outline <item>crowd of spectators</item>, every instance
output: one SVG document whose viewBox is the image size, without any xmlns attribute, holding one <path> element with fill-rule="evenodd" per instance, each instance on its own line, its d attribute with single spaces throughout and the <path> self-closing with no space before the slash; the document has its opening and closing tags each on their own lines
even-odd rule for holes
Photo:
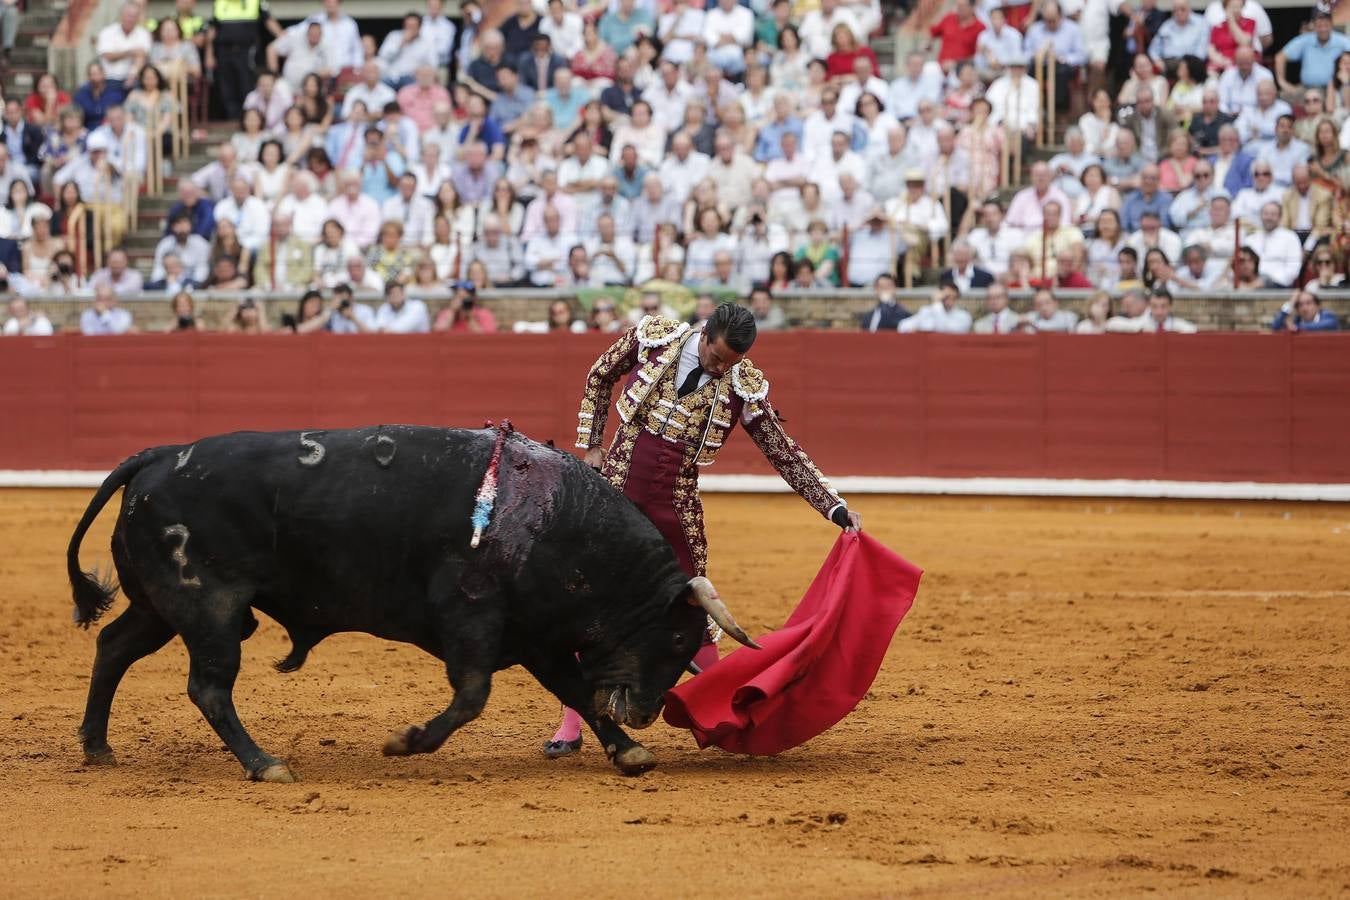
<svg viewBox="0 0 1350 900">
<path fill-rule="evenodd" d="M 908 330 L 979 330 L 953 303 L 960 292 L 989 287 L 993 330 L 1108 330 L 1095 298 L 1079 317 L 1054 305 L 1055 289 L 1087 288 L 1148 299 L 1130 318 L 1150 317 L 1172 331 L 1171 293 L 1224 287 L 1316 290 L 1342 283 L 1349 232 L 1341 206 L 1350 174 L 1350 43 L 1319 5 L 1302 33 L 1276 50 L 1268 17 L 1254 0 L 1217 0 L 1198 13 L 1179 3 L 1171 14 L 1126 0 L 1128 72 L 1107 73 L 1106 0 L 1037 0 L 1029 6 L 955 0 L 927 32 L 936 44 L 898 60 L 896 78 L 884 80 L 868 39 L 883 24 L 880 0 L 709 0 L 524 0 L 499 27 L 485 27 L 474 0 L 453 23 L 433 0 L 378 42 L 334 1 L 288 29 L 269 21 L 271 39 L 234 133 L 205 168 L 181 175 L 147 279 L 116 249 L 96 272 L 80 272 L 68 230 L 89 202 L 120 202 L 122 181 L 146 175 L 148 129 L 173 117 L 166 70 L 198 76 L 216 64 L 191 0 L 180 0 L 176 16 L 149 24 L 134 0 L 97 37 L 98 58 L 71 97 L 47 74 L 28 98 L 6 98 L 0 158 L 0 254 L 12 292 L 92 294 L 81 327 L 96 334 L 131 326 L 115 299 L 145 292 L 162 295 L 194 329 L 192 290 L 308 293 L 288 322 L 266 323 L 260 303 L 242 302 L 233 328 L 359 331 L 495 330 L 495 320 L 474 298 L 484 287 L 639 288 L 666 304 L 672 295 L 757 298 L 767 319 L 775 292 L 915 281 L 938 285 L 939 299 L 908 317 L 882 310 L 868 318 Z M 1063 152 L 1031 165 L 1020 191 L 1004 183 L 1005 141 L 1029 157 L 1044 109 L 1035 60 L 1053 47 L 1059 108 L 1068 114 L 1074 93 L 1093 87 L 1086 111 L 1065 132 Z M 1013 322 L 991 306 L 1008 289 L 1036 289 L 1035 309 Z M 1304 309 L 1296 302 L 1276 327 L 1299 327 Z M 603 328 L 617 327 L 618 311 L 595 304 Z M 382 295 L 372 307 L 352 301 L 350 291 Z M 433 316 L 427 299 L 449 298 Z"/>
</svg>

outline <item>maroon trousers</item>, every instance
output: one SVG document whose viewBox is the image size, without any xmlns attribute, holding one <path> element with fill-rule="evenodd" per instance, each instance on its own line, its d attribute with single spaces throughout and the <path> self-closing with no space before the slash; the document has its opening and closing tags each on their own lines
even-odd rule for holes
<svg viewBox="0 0 1350 900">
<path fill-rule="evenodd" d="M 703 531 L 701 503 L 698 498 L 695 475 L 683 475 L 690 446 L 684 442 L 671 442 L 642 430 L 636 439 L 623 489 L 624 494 L 647 516 L 671 545 L 682 568 L 691 577 L 705 574 L 706 544 Z"/>
</svg>

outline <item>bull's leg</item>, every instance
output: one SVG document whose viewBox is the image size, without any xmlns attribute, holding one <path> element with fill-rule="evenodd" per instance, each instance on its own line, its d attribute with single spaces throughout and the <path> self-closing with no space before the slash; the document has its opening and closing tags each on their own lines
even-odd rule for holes
<svg viewBox="0 0 1350 900">
<path fill-rule="evenodd" d="M 80 732 L 86 765 L 114 765 L 115 757 L 107 742 L 107 728 L 111 705 L 119 684 L 129 667 L 138 660 L 159 650 L 174 636 L 174 632 L 152 608 L 145 604 L 135 603 L 100 631 L 97 642 L 97 651 L 92 671 L 85 713 Z"/>
<path fill-rule="evenodd" d="M 442 630 L 442 643 L 447 675 L 454 693 L 452 701 L 447 709 L 422 725 L 408 725 L 396 731 L 387 739 L 382 751 L 387 757 L 435 752 L 457 729 L 480 716 L 490 693 L 492 677 L 499 651 L 502 623 L 500 618 L 480 617 L 468 622 L 459 621 L 450 613 Z"/>
<path fill-rule="evenodd" d="M 597 716 L 593 711 L 593 693 L 582 677 L 578 662 L 573 655 L 564 653 L 545 657 L 537 657 L 524 662 L 525 668 L 548 690 L 560 699 L 564 705 L 578 712 L 600 742 L 610 760 L 620 772 L 626 775 L 639 775 L 656 766 L 656 758 L 644 747 L 628 735 L 620 726 L 607 716 Z"/>
<path fill-rule="evenodd" d="M 229 604 L 229 599 L 208 598 L 195 612 L 198 617 L 182 633 L 190 658 L 188 695 L 218 735 L 240 762 L 251 780 L 290 783 L 296 780 L 288 765 L 283 761 L 265 752 L 256 744 L 240 722 L 232 698 L 232 690 L 240 668 L 242 617 L 248 609 L 240 609 L 231 614 L 221 614 L 219 605 L 212 609 L 214 603 Z"/>
</svg>

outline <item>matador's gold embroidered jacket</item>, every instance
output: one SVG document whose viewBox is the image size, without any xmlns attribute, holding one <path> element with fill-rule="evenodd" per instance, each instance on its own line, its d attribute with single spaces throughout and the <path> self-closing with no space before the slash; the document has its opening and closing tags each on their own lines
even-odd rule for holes
<svg viewBox="0 0 1350 900">
<path fill-rule="evenodd" d="M 676 373 L 683 342 L 700 338 L 687 324 L 662 317 L 647 316 L 634 328 L 627 331 L 595 362 L 588 375 L 579 416 L 577 447 L 584 449 L 602 446 L 613 386 L 622 376 L 628 376 L 616 405 L 621 421 L 606 461 L 606 474 L 621 490 L 628 475 L 633 447 L 641 430 L 668 441 L 685 443 L 684 470 L 688 479 L 693 477 L 697 467 L 711 465 L 738 418 L 766 458 L 793 489 L 826 518 L 845 503 L 798 444 L 785 431 L 767 400 L 769 385 L 763 373 L 747 358 L 735 365 L 727 375 L 709 381 L 683 398 L 677 397 Z"/>
</svg>

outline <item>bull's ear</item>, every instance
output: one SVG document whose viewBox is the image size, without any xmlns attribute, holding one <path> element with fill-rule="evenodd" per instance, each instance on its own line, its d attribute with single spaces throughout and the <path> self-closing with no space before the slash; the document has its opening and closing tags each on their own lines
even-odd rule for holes
<svg viewBox="0 0 1350 900">
<path fill-rule="evenodd" d="M 672 595 L 665 604 L 665 608 L 667 612 L 677 608 L 681 605 L 687 605 L 698 606 L 698 601 L 694 596 L 692 584 L 686 581 L 681 583 L 678 588 Z"/>
</svg>

